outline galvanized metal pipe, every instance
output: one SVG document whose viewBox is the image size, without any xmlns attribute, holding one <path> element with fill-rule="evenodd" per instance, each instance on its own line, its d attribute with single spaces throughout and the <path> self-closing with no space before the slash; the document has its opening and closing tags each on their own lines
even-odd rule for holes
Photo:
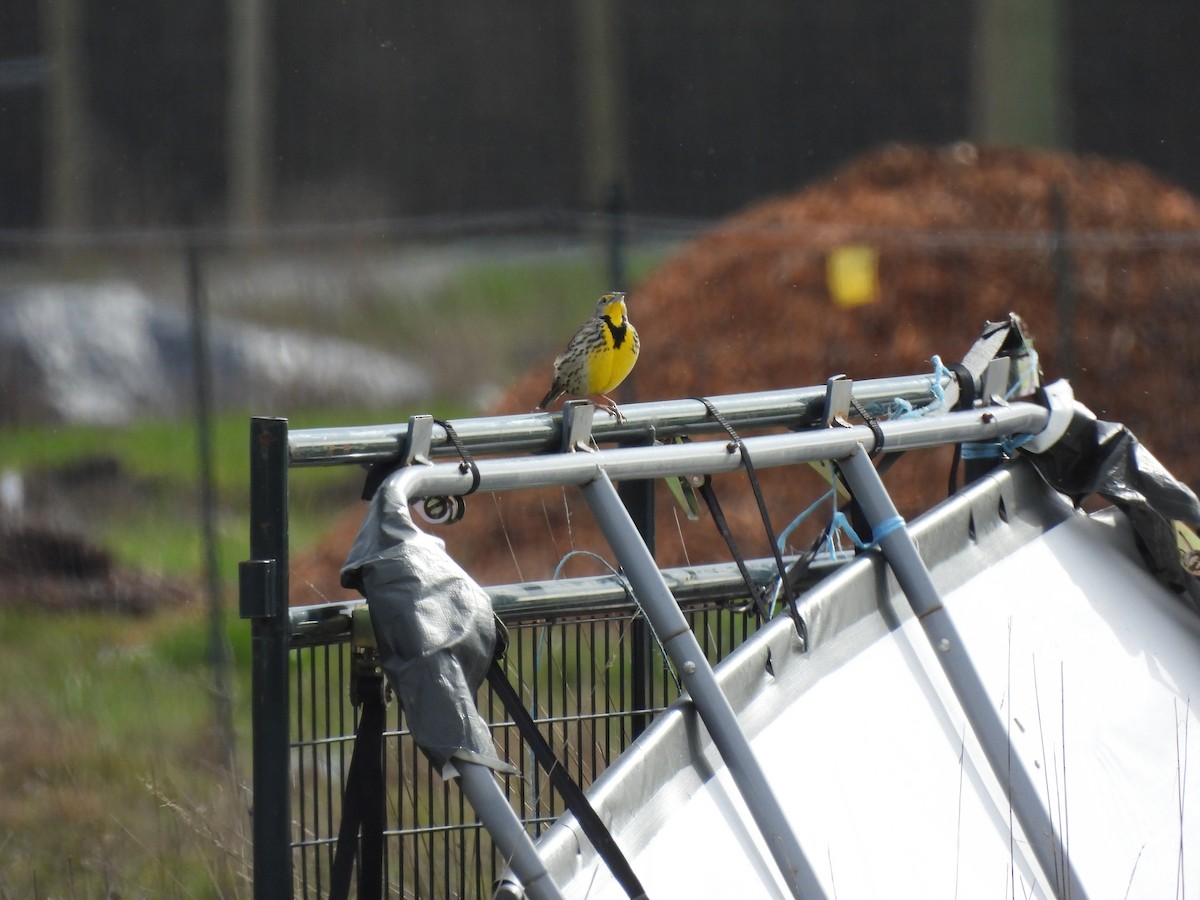
<svg viewBox="0 0 1200 900">
<path fill-rule="evenodd" d="M 742 468 L 742 456 L 724 441 L 698 441 L 649 447 L 627 447 L 516 458 L 479 460 L 480 491 L 502 491 L 585 484 L 600 467 L 614 480 L 728 473 Z M 880 422 L 885 439 L 885 452 L 954 443 L 995 439 L 1014 434 L 1038 433 L 1045 425 L 1049 413 L 1043 406 L 1021 402 L 1008 406 Z M 871 446 L 876 438 L 869 427 L 863 425 L 844 428 L 826 428 L 750 437 L 742 440 L 758 469 L 848 456 L 860 445 Z M 428 496 L 466 494 L 472 487 L 472 476 L 455 464 L 413 465 L 398 471 L 391 482 L 409 501 Z"/>
<path fill-rule="evenodd" d="M 483 588 L 490 596 L 494 611 L 503 621 L 518 623 L 566 617 L 596 617 L 634 612 L 636 608 L 623 581 L 612 575 L 606 575 L 489 586 Z M 747 590 L 739 569 L 731 562 L 680 567 L 662 570 L 671 593 L 682 607 L 710 608 L 746 598 Z M 291 647 L 333 643 L 350 639 L 351 611 L 366 604 L 364 599 L 290 607 Z M 774 558 L 746 560 L 747 568 L 757 586 L 769 585 L 779 576 Z M 811 580 L 815 582 L 846 561 L 821 558 L 810 563 Z M 783 557 L 789 567 L 799 557 L 791 555 Z"/>
<path fill-rule="evenodd" d="M 292 466 L 322 466 L 344 464 L 385 462 L 399 456 L 407 439 L 408 423 L 382 425 L 295 430 L 290 436 L 290 460 Z M 721 429 L 698 400 L 684 399 L 622 405 L 623 422 L 606 415 L 597 416 L 592 428 L 597 440 L 626 442 L 650 437 L 661 438 L 684 434 L 720 433 Z M 461 441 L 474 454 L 554 451 L 560 446 L 562 418 L 559 414 L 530 413 L 517 415 L 456 419 L 452 425 Z M 723 416 L 740 429 L 775 427 L 802 428 L 819 421 L 824 407 L 825 386 L 810 387 L 710 397 Z M 932 398 L 933 375 L 926 374 L 859 381 L 854 383 L 854 398 L 869 409 L 899 398 L 918 406 Z M 457 457 L 457 452 L 443 427 L 434 425 L 431 457 Z M 947 386 L 952 377 L 944 375 L 941 387 Z"/>
<path fill-rule="evenodd" d="M 838 462 L 854 496 L 872 527 L 884 531 L 877 541 L 926 634 L 992 770 L 1006 792 L 1013 811 L 1046 878 L 1059 897 L 1084 900 L 1088 897 L 1069 859 L 1064 844 L 1027 771 L 1010 751 L 1008 734 L 915 545 L 867 453 L 861 447 Z"/>
</svg>

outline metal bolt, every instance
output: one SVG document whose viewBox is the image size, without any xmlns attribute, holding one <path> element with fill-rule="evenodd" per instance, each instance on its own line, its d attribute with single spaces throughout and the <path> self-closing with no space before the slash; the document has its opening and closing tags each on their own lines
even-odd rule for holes
<svg viewBox="0 0 1200 900">
<path fill-rule="evenodd" d="M 690 660 L 683 663 L 682 668 L 683 673 L 687 675 L 691 675 L 695 673 L 697 669 L 696 663 Z"/>
<path fill-rule="evenodd" d="M 951 645 L 949 640 L 946 638 L 942 638 L 938 644 L 938 649 L 943 652 L 949 651 Z"/>
</svg>

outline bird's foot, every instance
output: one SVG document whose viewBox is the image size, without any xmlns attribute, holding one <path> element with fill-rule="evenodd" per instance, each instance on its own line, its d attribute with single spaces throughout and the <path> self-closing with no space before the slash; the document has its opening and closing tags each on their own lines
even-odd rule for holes
<svg viewBox="0 0 1200 900">
<path fill-rule="evenodd" d="M 593 403 L 598 407 L 615 418 L 618 424 L 624 424 L 627 419 L 613 400 L 605 395 L 600 395 L 592 398 Z"/>
</svg>

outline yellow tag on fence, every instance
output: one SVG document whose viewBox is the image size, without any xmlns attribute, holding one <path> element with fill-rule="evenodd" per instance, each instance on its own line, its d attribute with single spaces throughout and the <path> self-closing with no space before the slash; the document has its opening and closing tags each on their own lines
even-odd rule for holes
<svg viewBox="0 0 1200 900">
<path fill-rule="evenodd" d="M 878 271 L 878 252 L 874 247 L 866 245 L 847 245 L 831 250 L 827 256 L 827 282 L 830 295 L 836 305 L 848 308 L 877 302 L 880 294 Z"/>
</svg>

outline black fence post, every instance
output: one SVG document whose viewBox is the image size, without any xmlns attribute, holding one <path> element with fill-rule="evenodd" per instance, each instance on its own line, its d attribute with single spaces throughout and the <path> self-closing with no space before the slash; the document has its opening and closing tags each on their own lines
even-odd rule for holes
<svg viewBox="0 0 1200 900">
<path fill-rule="evenodd" d="M 290 796 L 290 743 L 288 661 L 290 626 L 288 611 L 288 420 L 256 417 L 250 421 L 250 559 L 239 566 L 240 614 L 251 621 L 252 654 L 253 814 L 253 895 L 256 900 L 281 900 L 292 897 L 291 809 Z"/>
<path fill-rule="evenodd" d="M 211 361 L 207 301 L 199 250 L 194 240 L 190 240 L 185 250 L 187 290 L 193 363 L 194 407 L 202 540 L 207 600 L 209 608 L 209 661 L 211 669 L 217 731 L 222 745 L 223 763 L 232 773 L 236 767 L 236 752 L 232 708 L 232 656 L 225 630 L 225 612 L 222 594 L 216 527 L 216 480 L 213 458 L 213 411 Z"/>
</svg>

